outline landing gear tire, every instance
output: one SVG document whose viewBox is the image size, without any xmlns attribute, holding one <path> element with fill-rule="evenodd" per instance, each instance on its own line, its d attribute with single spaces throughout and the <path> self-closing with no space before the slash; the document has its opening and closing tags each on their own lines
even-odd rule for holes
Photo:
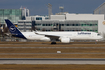
<svg viewBox="0 0 105 70">
<path fill-rule="evenodd" d="M 51 44 L 56 44 L 56 42 L 51 42 Z"/>
</svg>

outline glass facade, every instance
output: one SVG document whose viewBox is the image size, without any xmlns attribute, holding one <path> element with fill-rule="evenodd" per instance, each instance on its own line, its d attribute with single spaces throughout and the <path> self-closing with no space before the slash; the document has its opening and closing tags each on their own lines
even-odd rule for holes
<svg viewBox="0 0 105 70">
<path fill-rule="evenodd" d="M 42 20 L 42 17 L 36 17 L 36 20 Z"/>
<path fill-rule="evenodd" d="M 3 24 L 5 23 L 5 19 L 8 19 L 12 21 L 10 22 L 17 23 L 19 19 L 20 21 L 22 16 L 22 11 L 19 9 L 0 9 L 0 23 Z"/>
<path fill-rule="evenodd" d="M 90 20 L 86 21 L 66 21 L 65 24 L 66 28 L 67 27 L 66 31 L 89 31 L 98 32 L 98 21 L 94 20 L 96 21 L 92 20 L 94 21 L 88 21 Z"/>
<path fill-rule="evenodd" d="M 98 19 L 97 21 L 95 20 L 89 20 L 91 21 L 87 20 L 81 21 L 83 20 L 79 21 L 36 21 L 35 23 L 35 27 L 39 29 L 37 30 L 42 30 L 42 32 L 44 28 L 45 31 L 52 31 L 54 29 L 64 31 L 89 31 L 98 32 Z"/>
<path fill-rule="evenodd" d="M 31 31 L 32 25 L 32 21 L 18 21 L 18 29 L 23 32 Z"/>
</svg>

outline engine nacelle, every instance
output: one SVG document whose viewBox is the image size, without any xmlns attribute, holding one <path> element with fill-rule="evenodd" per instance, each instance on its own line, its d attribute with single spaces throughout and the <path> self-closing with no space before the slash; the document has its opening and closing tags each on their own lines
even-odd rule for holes
<svg viewBox="0 0 105 70">
<path fill-rule="evenodd" d="M 60 41 L 63 43 L 70 43 L 70 38 L 66 37 L 62 37 L 61 39 L 60 37 Z"/>
</svg>

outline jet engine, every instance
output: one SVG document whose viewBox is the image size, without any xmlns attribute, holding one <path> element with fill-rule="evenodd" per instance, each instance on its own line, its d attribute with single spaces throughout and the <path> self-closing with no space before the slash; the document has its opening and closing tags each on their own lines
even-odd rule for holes
<svg viewBox="0 0 105 70">
<path fill-rule="evenodd" d="M 62 43 L 70 43 L 70 38 L 66 37 L 61 37 L 60 40 Z"/>
</svg>

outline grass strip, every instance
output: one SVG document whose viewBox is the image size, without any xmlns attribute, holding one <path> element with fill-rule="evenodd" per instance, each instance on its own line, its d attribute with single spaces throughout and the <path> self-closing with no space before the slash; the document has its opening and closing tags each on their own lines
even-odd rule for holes
<svg viewBox="0 0 105 70">
<path fill-rule="evenodd" d="M 92 48 L 94 49 L 88 48 L 0 48 L 0 53 L 57 53 L 57 51 L 61 51 L 61 53 L 105 53 L 105 48 L 100 49 L 102 48 Z"/>
<path fill-rule="evenodd" d="M 22 64 L 18 65 L 14 64 L 12 65 L 6 64 L 4 65 L 0 65 L 0 70 L 105 70 L 105 65 L 26 65 L 28 64 L 24 65 L 20 65 Z"/>
<path fill-rule="evenodd" d="M 7 54 L 9 55 L 0 55 L 0 58 L 105 58 L 105 54 L 13 54 L 15 55 L 11 54 L 13 55 Z"/>
</svg>

